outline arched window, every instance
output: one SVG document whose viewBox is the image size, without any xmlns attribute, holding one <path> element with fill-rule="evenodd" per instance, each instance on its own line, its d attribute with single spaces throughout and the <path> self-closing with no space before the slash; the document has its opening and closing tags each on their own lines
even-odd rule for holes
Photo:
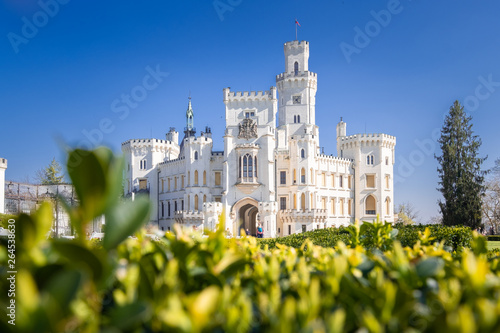
<svg viewBox="0 0 500 333">
<path fill-rule="evenodd" d="M 314 179 L 315 181 L 314 172 L 314 171 L 311 167 L 310 172 L 310 184 L 314 184 L 315 183 Z"/>
<path fill-rule="evenodd" d="M 199 171 L 195 170 L 194 175 L 194 185 L 198 185 L 199 181 L 198 183 L 198 172 Z"/>
<path fill-rule="evenodd" d="M 170 201 L 168 201 L 167 214 L 168 217 L 172 216 L 171 215 L 171 205 Z"/>
<path fill-rule="evenodd" d="M 296 211 L 297 207 L 297 198 L 296 194 L 293 194 L 293 209 L 295 209 Z"/>
<path fill-rule="evenodd" d="M 304 168 L 302 168 L 301 171 L 301 184 L 305 184 L 306 182 L 306 173 Z"/>
<path fill-rule="evenodd" d="M 376 215 L 376 202 L 375 198 L 371 195 L 370 195 L 366 198 L 365 203 L 365 214 L 368 215 Z"/>
<path fill-rule="evenodd" d="M 196 150 L 194 154 L 194 159 L 197 160 L 198 160 L 198 153 Z"/>
<path fill-rule="evenodd" d="M 294 64 L 294 71 L 295 75 L 298 75 L 299 69 L 299 64 L 300 63 L 296 62 Z"/>
<path fill-rule="evenodd" d="M 390 215 L 391 207 L 391 202 L 389 197 L 387 197 L 385 201 L 386 211 L 386 215 Z"/>
<path fill-rule="evenodd" d="M 373 165 L 374 163 L 374 156 L 372 155 L 368 155 L 367 158 L 367 165 Z"/>
<path fill-rule="evenodd" d="M 164 217 L 164 203 L 162 200 L 161 205 L 161 216 Z"/>
<path fill-rule="evenodd" d="M 206 185 L 206 171 L 204 171 L 203 174 L 203 185 Z"/>
<path fill-rule="evenodd" d="M 190 185 L 190 171 L 188 171 L 187 177 L 188 181 L 188 185 Z"/>
<path fill-rule="evenodd" d="M 293 172 L 293 183 L 296 184 L 297 179 L 296 175 L 297 177 L 296 173 L 296 169 L 294 169 Z"/>
<path fill-rule="evenodd" d="M 188 195 L 187 198 L 187 209 L 189 212 L 190 208 L 190 195 Z M 185 207 L 181 207 L 183 208 Z M 185 209 L 181 209 L 183 210 Z"/>
<path fill-rule="evenodd" d="M 314 209 L 315 207 L 314 202 L 315 204 L 314 200 L 314 197 L 312 192 L 310 195 L 310 209 Z"/>
<path fill-rule="evenodd" d="M 194 210 L 197 211 L 199 210 L 198 195 L 195 195 L 194 198 Z"/>
<path fill-rule="evenodd" d="M 239 172 L 240 176 L 242 182 L 254 182 L 257 177 L 257 157 L 253 157 L 253 156 L 249 154 L 245 154 L 244 156 L 240 157 L 240 168 Z"/>
<path fill-rule="evenodd" d="M 301 207 L 302 211 L 305 211 L 306 207 L 306 198 L 304 193 L 302 193 L 301 198 Z"/>
<path fill-rule="evenodd" d="M 294 123 L 297 123 L 297 117 L 298 116 L 294 115 Z"/>
<path fill-rule="evenodd" d="M 206 203 L 207 196 L 205 194 L 203 197 L 203 203 Z"/>
<path fill-rule="evenodd" d="M 305 158 L 305 150 L 303 149 L 301 149 L 301 158 Z"/>
<path fill-rule="evenodd" d="M 297 118 L 297 123 L 300 123 L 300 115 L 298 115 Z"/>
<path fill-rule="evenodd" d="M 331 215 L 335 215 L 335 200 L 333 197 L 331 200 Z"/>
</svg>

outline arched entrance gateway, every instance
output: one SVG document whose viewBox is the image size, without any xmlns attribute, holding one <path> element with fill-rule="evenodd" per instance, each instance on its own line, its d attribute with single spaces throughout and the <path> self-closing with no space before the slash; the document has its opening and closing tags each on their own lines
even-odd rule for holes
<svg viewBox="0 0 500 333">
<path fill-rule="evenodd" d="M 244 235 L 244 230 L 248 229 L 250 232 L 250 234 L 255 236 L 257 232 L 257 224 L 258 206 L 258 202 L 254 199 L 250 198 L 246 198 L 241 200 L 234 204 L 231 210 L 231 215 L 234 221 L 232 233 L 236 236 Z"/>
</svg>

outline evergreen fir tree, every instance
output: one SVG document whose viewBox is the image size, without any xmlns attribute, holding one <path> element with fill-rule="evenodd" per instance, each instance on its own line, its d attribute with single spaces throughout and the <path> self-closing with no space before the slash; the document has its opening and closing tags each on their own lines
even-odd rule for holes
<svg viewBox="0 0 500 333">
<path fill-rule="evenodd" d="M 58 162 L 53 158 L 52 162 L 48 166 L 37 171 L 36 178 L 39 183 L 43 185 L 47 185 L 60 184 L 63 182 L 64 175 L 61 175 L 62 168 Z"/>
<path fill-rule="evenodd" d="M 481 225 L 482 215 L 482 199 L 485 189 L 483 183 L 486 172 L 481 170 L 481 165 L 486 158 L 478 158 L 478 151 L 481 144 L 480 138 L 473 134 L 471 117 L 467 116 L 459 102 L 455 101 L 444 121 L 439 142 L 442 152 L 441 156 L 435 156 L 439 163 L 438 171 L 440 179 L 438 190 L 442 193 L 444 200 L 439 200 L 439 205 L 442 216 L 443 225 L 463 225 L 476 229 Z"/>
</svg>

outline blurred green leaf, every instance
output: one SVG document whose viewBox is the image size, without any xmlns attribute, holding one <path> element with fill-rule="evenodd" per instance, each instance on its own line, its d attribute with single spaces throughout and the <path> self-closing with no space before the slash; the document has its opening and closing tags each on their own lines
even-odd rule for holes
<svg viewBox="0 0 500 333">
<path fill-rule="evenodd" d="M 105 214 L 106 226 L 106 231 L 103 241 L 103 247 L 107 250 L 113 249 L 117 246 L 129 236 L 139 229 L 148 219 L 151 211 L 151 204 L 148 198 L 139 196 L 133 201 L 127 201 L 110 208 Z"/>
</svg>

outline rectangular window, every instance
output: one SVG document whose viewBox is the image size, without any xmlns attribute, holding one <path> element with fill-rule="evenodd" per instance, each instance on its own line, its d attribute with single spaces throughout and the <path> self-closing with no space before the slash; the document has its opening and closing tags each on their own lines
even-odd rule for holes
<svg viewBox="0 0 500 333">
<path fill-rule="evenodd" d="M 339 202 L 340 217 L 341 216 L 345 215 L 344 214 L 344 199 L 340 199 Z"/>
<path fill-rule="evenodd" d="M 366 175 L 366 187 L 369 188 L 375 188 L 375 175 Z"/>
<path fill-rule="evenodd" d="M 386 189 L 390 189 L 390 177 L 391 176 L 387 175 L 385 177 L 385 185 Z"/>
<path fill-rule="evenodd" d="M 280 209 L 282 210 L 286 210 L 286 197 L 280 197 Z"/>
<path fill-rule="evenodd" d="M 170 192 L 171 190 L 171 178 L 168 178 L 168 184 L 167 191 Z"/>
<path fill-rule="evenodd" d="M 331 200 L 331 215 L 335 215 L 335 204 L 336 206 L 335 200 L 333 197 Z"/>
<path fill-rule="evenodd" d="M 245 112 L 245 118 L 255 117 L 253 116 L 255 116 L 255 112 Z"/>
<path fill-rule="evenodd" d="M 339 188 L 343 188 L 343 177 L 341 174 L 339 177 Z"/>
<path fill-rule="evenodd" d="M 164 192 L 164 188 L 165 180 L 163 179 L 161 180 L 161 184 L 162 190 L 160 191 Z"/>
<path fill-rule="evenodd" d="M 306 232 L 306 225 L 303 224 L 302 227 L 302 231 L 303 233 Z"/>
<path fill-rule="evenodd" d="M 217 197 L 215 197 L 215 202 L 219 202 L 220 204 L 221 200 L 221 197 L 219 196 Z"/>
<path fill-rule="evenodd" d="M 174 190 L 177 190 L 177 178 L 179 177 L 174 177 Z"/>
<path fill-rule="evenodd" d="M 291 225 L 288 225 L 288 235 L 291 235 Z"/>
<path fill-rule="evenodd" d="M 352 201 L 350 198 L 348 201 L 348 215 L 352 215 Z"/>
<path fill-rule="evenodd" d="M 347 184 L 349 189 L 352 189 L 352 176 L 349 175 L 348 178 L 347 182 L 349 183 Z"/>
<path fill-rule="evenodd" d="M 146 179 L 142 179 L 140 180 L 139 181 L 139 190 L 146 190 L 147 188 L 147 181 Z"/>
<path fill-rule="evenodd" d="M 326 173 L 322 173 L 322 182 L 321 180 L 322 186 L 326 186 Z"/>
<path fill-rule="evenodd" d="M 185 176 L 183 174 L 181 177 L 181 189 L 184 188 L 184 180 Z"/>
<path fill-rule="evenodd" d="M 282 185 L 286 185 L 286 171 L 280 171 L 280 184 Z"/>
<path fill-rule="evenodd" d="M 334 174 L 331 174 L 331 187 L 334 188 L 335 188 L 335 178 Z"/>
<path fill-rule="evenodd" d="M 220 186 L 221 184 L 221 172 L 215 172 L 215 186 Z"/>
<path fill-rule="evenodd" d="M 326 210 L 327 209 L 326 204 L 326 198 L 322 198 L 321 201 L 322 205 L 322 209 Z"/>
</svg>

